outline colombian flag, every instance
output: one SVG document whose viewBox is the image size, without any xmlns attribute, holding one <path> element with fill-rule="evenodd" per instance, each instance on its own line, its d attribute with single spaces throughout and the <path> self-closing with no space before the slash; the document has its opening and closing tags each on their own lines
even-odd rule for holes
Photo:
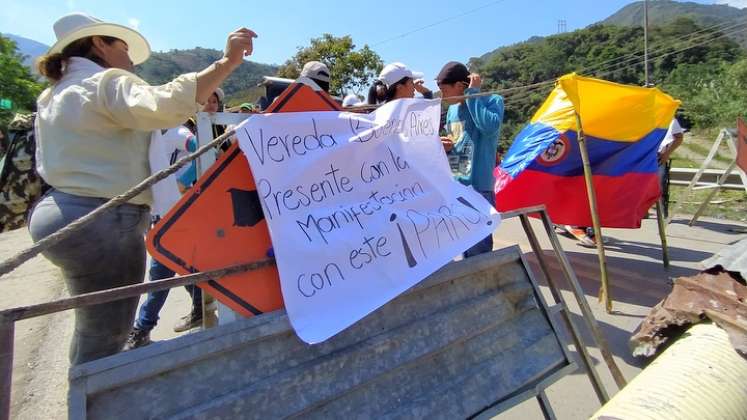
<svg viewBox="0 0 747 420">
<path fill-rule="evenodd" d="M 496 171 L 496 208 L 502 212 L 544 203 L 554 223 L 581 226 L 591 226 L 592 222 L 585 184 L 581 156 L 578 144 L 577 114 L 580 118 L 590 159 L 600 219 L 602 227 L 639 228 L 642 219 L 661 193 L 657 173 L 657 150 L 680 103 L 657 89 L 623 85 L 570 74 L 560 78 L 555 88 L 527 126 L 520 132 Z"/>
</svg>

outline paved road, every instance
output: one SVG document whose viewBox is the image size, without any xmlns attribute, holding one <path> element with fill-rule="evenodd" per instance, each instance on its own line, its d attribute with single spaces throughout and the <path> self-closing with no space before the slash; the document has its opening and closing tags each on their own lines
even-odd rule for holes
<svg viewBox="0 0 747 420">
<path fill-rule="evenodd" d="M 666 271 L 661 263 L 661 247 L 655 220 L 651 219 L 644 220 L 642 229 L 604 229 L 604 234 L 610 242 L 606 248 L 609 267 L 609 277 L 614 304 L 613 313 L 608 315 L 596 298 L 599 288 L 599 269 L 596 250 L 578 246 L 570 238 L 561 238 L 562 246 L 567 254 L 585 292 L 588 301 L 613 352 L 615 360 L 626 378 L 630 380 L 639 372 L 643 361 L 632 357 L 628 349 L 628 339 L 651 307 L 660 301 L 670 290 L 670 279 L 695 273 L 700 270 L 699 262 L 726 246 L 746 237 L 744 224 L 713 219 L 702 219 L 693 227 L 688 227 L 685 219 L 675 219 L 667 231 L 671 265 Z M 558 419 L 586 419 L 596 411 L 600 406 L 586 377 L 578 372 L 561 380 L 549 388 L 548 395 Z M 519 223 L 514 219 L 504 224 L 496 233 L 496 237 L 502 244 L 517 243 L 527 252 L 535 274 L 541 277 L 539 268 Z M 543 418 L 535 401 L 530 400 L 501 415 L 500 419 L 526 419 Z M 617 391 L 596 347 L 589 351 L 597 362 L 597 367 L 611 395 Z M 573 298 L 570 292 L 564 291 L 565 301 L 572 302 Z M 541 235 L 543 249 L 549 249 L 549 242 Z M 537 221 L 532 221 L 536 231 L 541 232 L 541 224 Z M 572 311 L 578 321 L 580 312 L 575 306 Z M 561 276 L 555 263 L 554 275 Z M 549 294 L 545 288 L 545 295 L 549 300 Z"/>
<path fill-rule="evenodd" d="M 70 338 L 72 334 L 74 317 L 71 310 L 61 313 L 22 321 L 16 324 L 13 388 L 11 418 L 20 420 L 57 419 L 66 418 L 67 372 L 69 365 L 67 357 Z M 68 295 L 58 269 L 44 258 L 40 256 L 28 262 L 2 279 L 4 289 L 0 296 L 0 308 L 4 309 L 54 300 Z M 189 311 L 189 295 L 181 288 L 172 292 L 162 312 L 162 320 L 152 335 L 155 340 L 163 340 L 178 336 L 170 329 L 178 318 Z M 11 232 L 0 234 L 0 260 L 9 257 L 32 243 L 25 228 Z"/>
<path fill-rule="evenodd" d="M 614 314 L 606 314 L 596 300 L 599 276 L 595 250 L 580 247 L 567 237 L 561 240 L 615 356 L 625 376 L 630 380 L 640 369 L 640 362 L 630 357 L 626 340 L 649 309 L 669 291 L 669 278 L 696 272 L 699 262 L 726 245 L 745 237 L 744 224 L 705 219 L 692 228 L 677 220 L 668 228 L 672 266 L 667 272 L 660 263 L 660 248 L 654 220 L 645 220 L 641 230 L 608 229 L 604 232 L 610 239 L 608 251 L 612 295 L 615 299 Z M 16 332 L 16 356 L 14 364 L 14 386 L 12 416 L 17 419 L 66 418 L 66 403 L 67 348 L 72 328 L 72 313 L 65 313 L 19 322 Z M 41 256 L 23 266 L 3 280 L 5 288 L 0 297 L 0 309 L 51 300 L 66 295 L 58 270 Z M 563 379 L 547 391 L 559 419 L 581 419 L 590 416 L 599 406 L 584 374 L 575 374 Z M 172 292 L 162 314 L 162 321 L 153 334 L 154 339 L 163 340 L 175 337 L 171 327 L 177 318 L 188 311 L 189 299 L 183 288 Z M 517 220 L 504 221 L 495 236 L 497 247 L 518 243 L 525 251 L 531 251 Z M 0 235 L 0 258 L 6 258 L 31 243 L 28 234 L 23 229 Z M 540 411 L 532 400 L 500 415 L 501 419 L 541 418 Z M 596 349 L 591 348 L 602 376 L 611 391 L 615 391 L 612 379 L 606 370 Z M 535 274 L 539 276 L 535 257 L 529 253 L 528 260 L 533 264 Z M 544 235 L 539 235 L 544 249 L 551 249 Z M 572 305 L 571 309 L 578 317 L 579 309 Z M 533 221 L 535 228 L 540 232 L 540 223 Z M 567 300 L 572 301 L 571 293 L 566 293 Z M 559 274 L 555 265 L 554 274 Z"/>
</svg>

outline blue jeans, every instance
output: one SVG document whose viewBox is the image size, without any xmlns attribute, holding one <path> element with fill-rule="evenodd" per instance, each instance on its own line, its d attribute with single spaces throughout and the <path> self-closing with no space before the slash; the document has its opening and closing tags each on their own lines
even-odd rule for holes
<svg viewBox="0 0 747 420">
<path fill-rule="evenodd" d="M 484 253 L 491 252 L 493 248 L 493 242 L 492 231 L 491 234 L 487 236 L 463 253 L 463 257 L 466 258 L 472 257 Z M 495 206 L 495 193 L 492 191 L 477 191 L 493 206 Z"/>
<path fill-rule="evenodd" d="M 149 211 L 148 206 L 125 204 L 104 213 L 73 235 L 43 252 L 44 256 L 61 269 L 69 294 L 75 295 L 140 283 L 144 277 L 146 257 L 143 235 L 149 223 Z M 103 304 L 75 308 L 75 328 L 70 347 L 69 358 L 74 365 L 114 354 L 120 351 L 127 339 L 137 308 L 138 297 L 133 297 Z M 30 217 L 29 228 L 32 239 L 36 242 L 87 214 L 108 200 L 103 198 L 85 197 L 68 194 L 52 189 L 35 206 Z"/>
<path fill-rule="evenodd" d="M 150 331 L 156 326 L 159 319 L 159 313 L 164 305 L 170 289 L 154 292 L 148 294 L 146 300 L 140 307 L 137 320 L 135 322 L 135 327 L 141 330 Z M 175 276 L 174 272 L 153 258 L 150 266 L 149 273 L 149 277 L 151 281 L 169 278 Z M 192 311 L 202 313 L 202 293 L 200 288 L 192 285 L 185 286 L 192 299 Z"/>
</svg>

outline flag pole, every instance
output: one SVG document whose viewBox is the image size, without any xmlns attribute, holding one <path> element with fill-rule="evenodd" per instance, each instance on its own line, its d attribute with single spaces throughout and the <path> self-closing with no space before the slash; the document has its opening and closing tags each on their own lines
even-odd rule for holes
<svg viewBox="0 0 747 420">
<path fill-rule="evenodd" d="M 664 196 L 662 192 L 662 196 L 657 200 L 656 207 L 656 211 L 658 228 L 661 241 L 662 249 L 662 261 L 665 268 L 668 268 L 670 263 L 669 260 L 668 248 L 666 236 L 666 224 L 664 218 L 663 211 L 665 207 L 664 204 Z"/>
<path fill-rule="evenodd" d="M 612 304 L 609 289 L 607 266 L 603 240 L 597 207 L 596 193 L 593 185 L 592 172 L 581 121 L 580 115 L 576 111 L 575 115 L 577 124 L 578 142 L 583 164 L 584 176 L 587 192 L 598 254 L 601 276 L 601 285 L 599 295 L 599 301 L 604 303 L 607 314 L 612 311 Z"/>
<path fill-rule="evenodd" d="M 668 246 L 666 236 L 666 224 L 664 220 L 663 211 L 665 207 L 664 198 L 664 191 L 662 191 L 662 195 L 656 203 L 656 211 L 658 228 L 662 247 L 662 259 L 663 265 L 666 270 L 669 266 L 669 261 Z M 643 6 L 644 10 L 644 69 L 645 87 L 652 87 L 649 70 L 649 53 L 648 42 L 649 20 L 649 7 L 648 0 L 644 0 Z M 663 177 L 667 178 L 666 173 Z"/>
</svg>

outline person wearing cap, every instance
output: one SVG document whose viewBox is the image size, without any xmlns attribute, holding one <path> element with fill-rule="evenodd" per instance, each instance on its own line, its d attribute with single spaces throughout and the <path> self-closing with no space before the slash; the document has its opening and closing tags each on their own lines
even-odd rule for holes
<svg viewBox="0 0 747 420">
<path fill-rule="evenodd" d="M 225 97 L 224 91 L 220 88 L 216 88 L 212 95 L 209 96 L 207 100 L 202 109 L 202 112 L 214 113 L 223 111 L 223 105 Z"/>
<path fill-rule="evenodd" d="M 242 103 L 239 108 L 239 113 L 253 114 L 257 113 L 257 112 L 254 105 L 250 103 Z"/>
<path fill-rule="evenodd" d="M 225 95 L 224 91 L 220 88 L 216 88 L 212 95 L 211 94 L 203 107 L 202 112 L 212 113 L 223 112 Z M 212 124 L 212 138 L 214 139 L 224 134 L 226 130 L 226 126 L 221 124 Z M 225 151 L 230 147 L 232 143 L 231 139 L 227 139 L 217 147 L 219 153 Z"/>
<path fill-rule="evenodd" d="M 436 78 L 437 84 L 442 94 L 443 101 L 450 104 L 447 112 L 445 128 L 450 137 L 442 137 L 442 141 L 451 161 L 458 161 L 456 178 L 460 182 L 473 188 L 486 198 L 493 205 L 495 201 L 493 172 L 495 167 L 497 145 L 504 113 L 503 98 L 496 94 L 466 98 L 462 96 L 480 93 L 481 79 L 478 74 L 471 74 L 464 64 L 456 62 L 449 62 L 442 69 Z M 468 257 L 492 251 L 492 236 L 491 234 L 465 252 L 464 256 Z"/>
<path fill-rule="evenodd" d="M 296 82 L 305 84 L 311 87 L 315 90 L 322 90 L 328 93 L 330 89 L 331 73 L 328 67 L 324 63 L 317 61 L 310 61 L 305 64 Z"/>
<path fill-rule="evenodd" d="M 149 148 L 152 131 L 175 127 L 196 113 L 200 104 L 204 104 L 218 87 L 253 51 L 254 31 L 242 28 L 229 34 L 223 57 L 200 72 L 184 74 L 161 86 L 151 86 L 132 73 L 134 65 L 144 62 L 150 55 L 150 46 L 141 34 L 131 28 L 102 21 L 80 12 L 60 17 L 53 26 L 57 41 L 37 63 L 38 70 L 52 84 L 38 97 L 38 115 L 36 121 L 37 171 L 52 188 L 33 209 L 28 227 L 35 242 L 55 232 L 150 176 Z M 146 260 L 143 236 L 150 219 L 149 214 L 153 199 L 151 190 L 147 190 L 129 201 L 105 213 L 71 236 L 43 252 L 44 256 L 60 268 L 69 291 L 74 295 L 143 282 Z M 78 364 L 113 354 L 121 350 L 134 320 L 138 297 L 118 301 L 75 309 L 75 327 L 70 350 L 71 364 Z"/>
<path fill-rule="evenodd" d="M 392 63 L 385 66 L 380 73 L 377 80 L 369 91 L 368 100 L 369 104 L 385 103 L 393 100 L 407 98 L 414 98 L 417 90 L 425 99 L 433 99 L 433 93 L 424 86 L 423 74 L 418 72 L 413 72 L 401 63 Z"/>
<path fill-rule="evenodd" d="M 342 106 L 345 108 L 358 106 L 362 104 L 363 103 L 358 95 L 352 93 L 347 95 L 346 95 L 344 99 L 343 98 Z"/>
</svg>

